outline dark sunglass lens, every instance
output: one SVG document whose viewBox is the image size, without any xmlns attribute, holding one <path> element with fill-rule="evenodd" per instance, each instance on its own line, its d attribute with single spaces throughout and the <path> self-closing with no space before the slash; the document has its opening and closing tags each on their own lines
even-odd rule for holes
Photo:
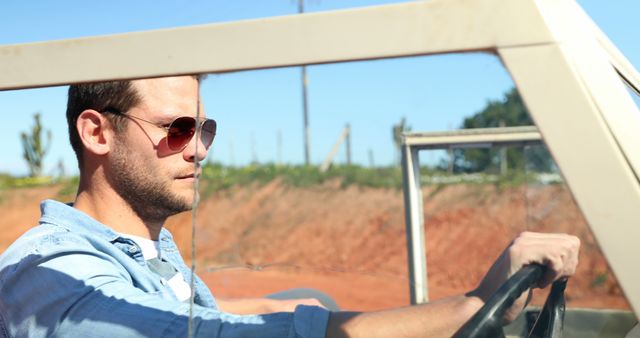
<svg viewBox="0 0 640 338">
<path fill-rule="evenodd" d="M 171 150 L 178 150 L 183 148 L 190 141 L 193 136 L 195 132 L 195 119 L 191 117 L 179 117 L 170 124 L 167 136 L 167 141 L 168 145 Z"/>
<path fill-rule="evenodd" d="M 201 137 L 202 143 L 205 145 L 206 149 L 210 147 L 213 141 L 217 131 L 217 125 L 216 121 L 211 119 L 206 119 L 202 126 L 201 134 L 202 133 Z"/>
</svg>

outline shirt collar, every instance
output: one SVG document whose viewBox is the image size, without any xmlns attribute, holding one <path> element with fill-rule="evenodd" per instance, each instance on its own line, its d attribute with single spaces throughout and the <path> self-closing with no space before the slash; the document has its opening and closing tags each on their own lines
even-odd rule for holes
<svg viewBox="0 0 640 338">
<path fill-rule="evenodd" d="M 40 206 L 42 216 L 40 221 L 62 226 L 74 232 L 86 233 L 102 237 L 108 241 L 113 242 L 122 236 L 107 226 L 99 222 L 90 216 L 79 210 L 73 207 L 72 203 L 66 204 L 53 200 L 44 200 Z M 173 240 L 171 233 L 163 227 L 160 232 L 159 237 L 161 248 L 169 246 L 170 247 Z"/>
<path fill-rule="evenodd" d="M 66 204 L 53 200 L 44 200 L 40 206 L 42 216 L 40 222 L 50 223 L 64 227 L 74 232 L 85 233 L 99 236 L 110 242 L 114 241 L 121 236 L 107 226 L 99 222 L 83 212 L 73 207 L 72 203 Z"/>
</svg>

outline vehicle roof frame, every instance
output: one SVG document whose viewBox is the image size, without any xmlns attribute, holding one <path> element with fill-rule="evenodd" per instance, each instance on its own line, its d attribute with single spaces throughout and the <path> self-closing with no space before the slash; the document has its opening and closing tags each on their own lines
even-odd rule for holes
<svg viewBox="0 0 640 338">
<path fill-rule="evenodd" d="M 391 5 L 150 31 L 55 41 L 0 46 L 0 90 L 37 87 L 104 80 L 154 77 L 183 74 L 209 73 L 410 56 L 482 51 L 498 54 L 512 76 L 535 123 L 554 157 L 636 316 L 640 307 L 640 272 L 635 261 L 640 255 L 640 246 L 633 245 L 633 239 L 640 240 L 640 228 L 636 223 L 640 216 L 640 151 L 640 134 L 635 131 L 640 124 L 638 109 L 621 81 L 620 75 L 638 92 L 640 77 L 634 68 L 597 28 L 573 0 L 431 0 Z"/>
</svg>

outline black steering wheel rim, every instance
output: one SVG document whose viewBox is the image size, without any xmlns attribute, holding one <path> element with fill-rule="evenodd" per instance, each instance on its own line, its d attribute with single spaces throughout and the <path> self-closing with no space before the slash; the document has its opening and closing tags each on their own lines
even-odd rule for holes
<svg viewBox="0 0 640 338">
<path fill-rule="evenodd" d="M 453 337 L 462 338 L 504 337 L 502 326 L 504 314 L 521 294 L 536 284 L 544 274 L 544 267 L 537 264 L 532 264 L 524 267 L 505 282 L 473 317 L 463 325 Z M 550 293 L 536 322 L 530 332 L 528 337 L 534 338 L 543 337 L 550 337 L 557 338 L 562 337 L 562 333 L 564 314 L 564 292 L 566 285 L 566 280 L 554 282 Z"/>
</svg>

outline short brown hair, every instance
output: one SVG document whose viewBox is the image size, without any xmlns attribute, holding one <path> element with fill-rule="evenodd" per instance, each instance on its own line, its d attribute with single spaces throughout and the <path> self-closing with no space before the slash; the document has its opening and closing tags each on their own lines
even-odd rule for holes
<svg viewBox="0 0 640 338">
<path fill-rule="evenodd" d="M 69 140 L 78 160 L 79 167 L 82 168 L 83 152 L 83 146 L 78 133 L 76 125 L 79 116 L 84 110 L 91 109 L 102 112 L 108 109 L 116 109 L 124 112 L 139 104 L 141 99 L 131 81 L 112 81 L 109 82 L 74 84 L 69 87 L 67 109 L 66 114 L 69 133 Z M 105 115 L 112 124 L 117 133 L 125 129 L 127 118 L 115 114 Z"/>
<path fill-rule="evenodd" d="M 83 146 L 78 133 L 76 124 L 79 116 L 82 112 L 88 109 L 92 109 L 102 113 L 108 110 L 114 111 L 125 112 L 141 103 L 141 98 L 130 79 L 124 81 L 115 81 L 91 83 L 74 84 L 69 87 L 67 109 L 66 114 L 69 133 L 69 140 L 78 160 L 79 167 L 82 168 L 83 152 Z M 106 114 L 107 119 L 110 121 L 115 131 L 120 132 L 124 130 L 127 124 L 127 118 L 119 114 Z M 200 74 L 198 75 L 192 75 L 196 80 L 201 81 L 207 76 Z"/>
</svg>

